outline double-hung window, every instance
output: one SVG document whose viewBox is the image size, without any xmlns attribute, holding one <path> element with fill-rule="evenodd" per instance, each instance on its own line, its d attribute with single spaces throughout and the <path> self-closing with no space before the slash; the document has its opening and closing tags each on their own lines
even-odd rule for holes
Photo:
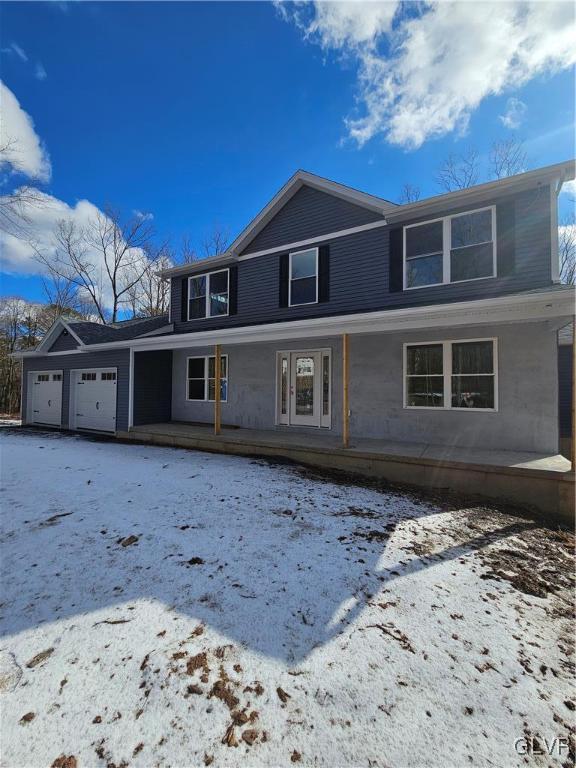
<svg viewBox="0 0 576 768">
<path fill-rule="evenodd" d="M 404 288 L 410 289 L 492 277 L 496 276 L 496 227 L 495 206 L 449 216 L 443 218 L 404 227 Z"/>
<path fill-rule="evenodd" d="M 318 302 L 318 248 L 314 248 L 289 254 L 289 306 L 295 306 L 316 303 Z"/>
<path fill-rule="evenodd" d="M 229 269 L 199 275 L 192 276 L 188 280 L 188 320 L 229 315 Z"/>
<path fill-rule="evenodd" d="M 469 409 L 478 410 L 497 410 L 497 343 L 495 339 L 481 339 L 477 340 L 447 341 L 422 344 L 406 344 L 404 356 L 404 407 L 411 408 Z"/>
<path fill-rule="evenodd" d="M 215 375 L 216 369 L 215 360 L 215 356 L 187 357 L 187 400 L 192 401 L 206 401 L 213 402 L 215 398 Z M 227 402 L 228 366 L 228 360 L 227 355 L 221 356 L 220 393 L 221 402 Z"/>
</svg>

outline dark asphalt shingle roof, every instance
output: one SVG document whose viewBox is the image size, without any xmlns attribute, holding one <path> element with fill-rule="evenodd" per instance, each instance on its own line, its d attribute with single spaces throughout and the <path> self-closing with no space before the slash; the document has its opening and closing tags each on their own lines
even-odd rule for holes
<svg viewBox="0 0 576 768">
<path fill-rule="evenodd" d="M 71 329 L 86 345 L 111 342 L 132 340 L 152 331 L 159 329 L 169 324 L 169 320 L 167 315 L 142 318 L 106 325 L 88 321 L 76 322 L 69 322 L 68 325 Z"/>
</svg>

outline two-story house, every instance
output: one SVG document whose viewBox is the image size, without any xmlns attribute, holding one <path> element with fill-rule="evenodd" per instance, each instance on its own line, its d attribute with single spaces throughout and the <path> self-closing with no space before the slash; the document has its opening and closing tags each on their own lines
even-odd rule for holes
<svg viewBox="0 0 576 768">
<path fill-rule="evenodd" d="M 401 206 L 300 170 L 290 179 L 223 254 L 163 271 L 163 278 L 171 282 L 170 316 L 104 326 L 59 320 L 35 351 L 24 354 L 22 409 L 24 422 L 111 432 L 121 436 L 163 434 L 166 442 L 201 434 L 199 425 L 209 425 L 239 443 L 264 446 L 263 431 L 278 454 L 287 446 L 324 446 L 332 452 L 370 446 L 414 460 L 431 446 L 444 451 L 433 456 L 482 464 L 496 451 L 555 456 L 558 451 L 558 330 L 571 321 L 574 311 L 574 289 L 558 284 L 557 198 L 563 182 L 574 177 L 574 162 L 567 162 Z"/>
</svg>

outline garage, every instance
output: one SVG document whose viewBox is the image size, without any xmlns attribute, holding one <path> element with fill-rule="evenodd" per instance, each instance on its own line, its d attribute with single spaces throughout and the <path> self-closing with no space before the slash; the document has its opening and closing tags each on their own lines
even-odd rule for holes
<svg viewBox="0 0 576 768">
<path fill-rule="evenodd" d="M 74 429 L 84 429 L 105 432 L 116 432 L 117 376 L 117 368 L 100 369 L 93 369 L 71 370 L 70 375 L 70 426 Z"/>
<path fill-rule="evenodd" d="M 38 424 L 54 426 L 61 426 L 62 418 L 62 371 L 51 371 L 49 372 L 29 372 L 29 376 L 30 422 Z"/>
</svg>

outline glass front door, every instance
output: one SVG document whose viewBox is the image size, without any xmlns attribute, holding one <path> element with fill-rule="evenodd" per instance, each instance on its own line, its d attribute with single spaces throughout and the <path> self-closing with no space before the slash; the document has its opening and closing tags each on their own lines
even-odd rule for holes
<svg viewBox="0 0 576 768">
<path fill-rule="evenodd" d="M 289 425 L 325 426 L 330 427 L 331 368 L 329 351 L 306 351 L 278 353 L 278 423 Z"/>
</svg>

